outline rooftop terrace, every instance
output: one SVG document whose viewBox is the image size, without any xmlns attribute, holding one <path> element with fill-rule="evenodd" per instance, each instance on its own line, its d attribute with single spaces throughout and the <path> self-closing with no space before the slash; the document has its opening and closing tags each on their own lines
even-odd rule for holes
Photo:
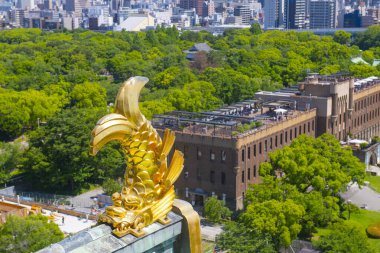
<svg viewBox="0 0 380 253">
<path fill-rule="evenodd" d="M 294 109 L 295 105 L 293 102 L 280 100 L 263 103 L 259 100 L 248 100 L 231 105 L 226 106 L 216 110 L 207 112 L 198 112 L 176 111 L 169 112 L 163 115 L 154 115 L 152 121 L 153 126 L 160 129 L 167 128 L 180 132 L 210 136 L 217 136 L 227 138 L 232 138 L 240 136 L 267 128 L 279 122 L 287 120 L 295 117 L 304 112 Z"/>
</svg>

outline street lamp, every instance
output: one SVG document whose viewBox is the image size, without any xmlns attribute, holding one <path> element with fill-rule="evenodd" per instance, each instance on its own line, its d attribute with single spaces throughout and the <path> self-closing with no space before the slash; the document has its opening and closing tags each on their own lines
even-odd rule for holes
<svg viewBox="0 0 380 253">
<path fill-rule="evenodd" d="M 350 221 L 350 212 L 351 200 L 349 200 L 351 199 L 347 200 L 348 206 L 348 218 Z"/>
</svg>

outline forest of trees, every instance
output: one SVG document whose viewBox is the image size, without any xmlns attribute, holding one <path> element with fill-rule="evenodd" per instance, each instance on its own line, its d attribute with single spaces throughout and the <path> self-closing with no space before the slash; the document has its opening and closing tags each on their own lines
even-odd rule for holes
<svg viewBox="0 0 380 253">
<path fill-rule="evenodd" d="M 110 111 L 120 84 L 130 76 L 139 75 L 147 76 L 150 80 L 140 98 L 142 111 L 150 119 L 152 115 L 174 110 L 202 111 L 250 98 L 259 90 L 272 90 L 295 84 L 310 72 L 325 74 L 340 72 L 348 72 L 357 77 L 380 75 L 380 66 L 358 65 L 351 62 L 351 57 L 362 56 L 369 64 L 376 58 L 380 58 L 379 27 L 375 26 L 351 40 L 351 34 L 341 31 L 332 36 L 317 36 L 310 32 L 261 31 L 259 27 L 248 29 L 227 30 L 223 35 L 215 36 L 207 32 L 179 31 L 175 28 L 158 28 L 154 31 L 133 33 L 129 32 L 108 32 L 103 34 L 90 31 L 58 32 L 48 32 L 35 29 L 17 29 L 0 32 L 0 141 L 8 142 L 24 134 L 29 146 L 21 158 L 18 153 L 20 149 L 2 145 L 12 153 L 0 152 L 0 176 L 0 184 L 8 179 L 5 175 L 17 168 L 17 173 L 25 172 L 30 180 L 42 188 L 53 192 L 68 191 L 75 192 L 91 183 L 100 183 L 110 175 L 115 178 L 121 177 L 125 166 L 121 154 L 112 146 L 100 152 L 99 157 L 88 158 L 88 147 L 90 139 L 90 131 L 100 117 Z M 213 50 L 209 53 L 199 52 L 192 63 L 186 60 L 186 51 L 196 43 L 208 43 Z M 17 157 L 17 165 L 9 162 L 12 156 Z"/>
</svg>

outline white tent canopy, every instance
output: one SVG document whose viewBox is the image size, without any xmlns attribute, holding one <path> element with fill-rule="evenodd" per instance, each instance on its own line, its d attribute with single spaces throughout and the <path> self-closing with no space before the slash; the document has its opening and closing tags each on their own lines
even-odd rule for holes
<svg viewBox="0 0 380 253">
<path fill-rule="evenodd" d="M 283 114 L 287 112 L 287 110 L 282 108 L 278 108 L 278 109 L 273 110 L 277 113 L 275 114 Z"/>
</svg>

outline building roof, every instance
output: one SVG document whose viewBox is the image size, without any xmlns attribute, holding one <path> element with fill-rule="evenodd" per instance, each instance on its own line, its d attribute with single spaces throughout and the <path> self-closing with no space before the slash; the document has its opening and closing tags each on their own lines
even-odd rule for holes
<svg viewBox="0 0 380 253">
<path fill-rule="evenodd" d="M 63 240 L 38 251 L 38 253 L 66 253 L 93 252 L 97 253 L 118 252 L 149 252 L 159 244 L 163 244 L 181 233 L 181 223 L 183 219 L 182 217 L 172 212 L 169 212 L 168 217 L 171 221 L 171 223 L 164 225 L 156 222 L 142 229 L 146 234 L 145 236 L 138 238 L 130 234 L 124 236 L 120 238 L 117 237 L 111 233 L 112 228 L 108 225 L 102 224 L 88 230 L 80 232 L 69 237 L 67 237 Z"/>
<path fill-rule="evenodd" d="M 208 44 L 204 43 L 197 43 L 199 44 L 195 44 L 189 51 L 198 51 L 198 52 L 202 51 L 206 52 L 210 52 L 212 49 Z"/>
<path fill-rule="evenodd" d="M 362 63 L 363 64 L 369 65 L 370 64 L 361 58 L 363 57 L 355 57 L 351 59 L 351 63 L 352 62 L 356 64 Z"/>
</svg>

